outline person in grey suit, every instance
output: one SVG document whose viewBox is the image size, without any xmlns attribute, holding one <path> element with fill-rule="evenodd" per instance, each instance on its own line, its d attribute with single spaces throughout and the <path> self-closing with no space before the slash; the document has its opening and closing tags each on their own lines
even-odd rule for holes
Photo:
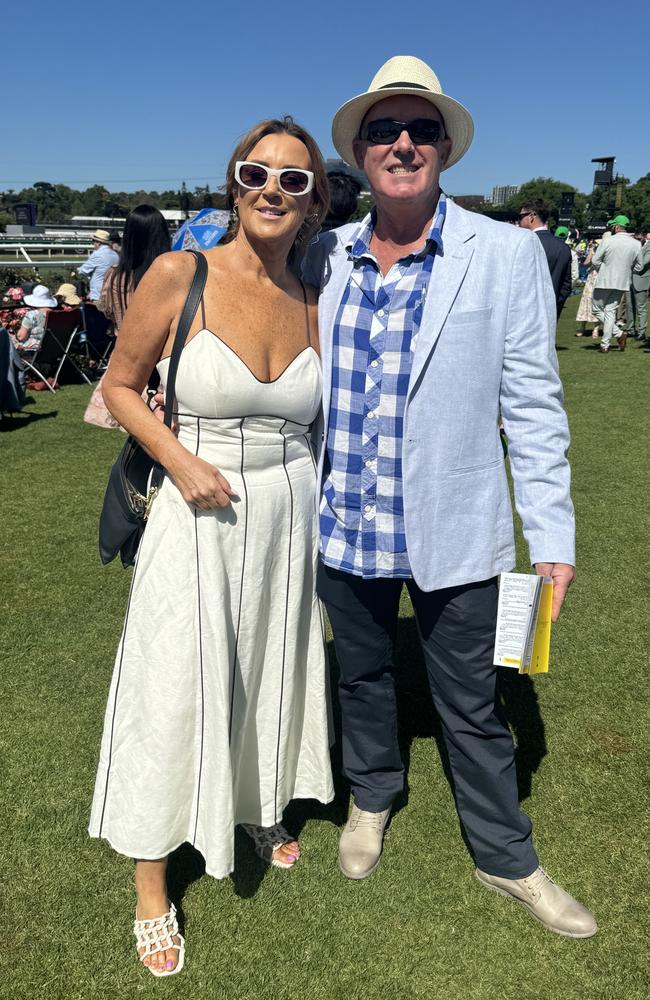
<svg viewBox="0 0 650 1000">
<path fill-rule="evenodd" d="M 615 328 L 616 312 L 624 293 L 629 290 L 634 267 L 641 260 L 642 249 L 637 241 L 625 231 L 630 224 L 628 217 L 620 214 L 608 222 L 613 235 L 607 240 L 602 240 L 592 260 L 592 265 L 597 272 L 593 295 L 593 311 L 603 327 L 603 336 L 599 350 L 603 354 L 608 353 L 612 337 L 617 336 L 619 351 L 624 351 L 628 334 Z"/>
<path fill-rule="evenodd" d="M 649 343 L 647 336 L 647 308 L 648 292 L 650 288 L 650 240 L 643 231 L 637 231 L 634 236 L 641 244 L 641 255 L 637 260 L 632 271 L 630 287 L 626 293 L 627 335 Z"/>
<path fill-rule="evenodd" d="M 341 872 L 351 879 L 364 879 L 380 865 L 384 830 L 395 798 L 404 788 L 404 767 L 398 747 L 393 652 L 401 591 L 405 585 L 412 600 L 434 701 L 442 722 L 460 817 L 482 886 L 515 899 L 548 928 L 569 937 L 591 937 L 598 929 L 593 915 L 545 874 L 534 851 L 530 820 L 519 810 L 513 740 L 495 696 L 494 647 L 498 574 L 515 566 L 513 522 L 498 423 L 500 416 L 507 434 L 516 502 L 536 572 L 554 578 L 554 620 L 575 575 L 574 514 L 569 491 L 568 432 L 555 353 L 556 302 L 542 245 L 534 234 L 461 209 L 439 189 L 440 172 L 459 160 L 471 144 L 474 126 L 468 110 L 444 93 L 432 68 L 413 56 L 398 56 L 381 67 L 367 91 L 342 105 L 333 121 L 333 142 L 343 161 L 366 171 L 376 207 L 366 219 L 322 235 L 303 266 L 306 279 L 320 287 L 319 324 L 323 371 L 323 447 L 319 462 L 321 551 L 318 588 L 330 617 L 339 667 L 343 765 L 355 799 L 338 847 Z"/>
</svg>

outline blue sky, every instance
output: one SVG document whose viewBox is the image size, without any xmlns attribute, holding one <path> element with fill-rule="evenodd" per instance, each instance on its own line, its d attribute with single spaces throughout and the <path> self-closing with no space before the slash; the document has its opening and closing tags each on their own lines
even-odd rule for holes
<svg viewBox="0 0 650 1000">
<path fill-rule="evenodd" d="M 13 3 L 3 19 L 3 134 L 0 144 L 0 188 L 20 188 L 41 179 L 78 187 L 102 182 L 110 190 L 161 189 L 209 183 L 217 188 L 236 139 L 260 118 L 289 113 L 314 133 L 325 156 L 336 155 L 330 139 L 331 116 L 344 101 L 366 90 L 377 68 L 393 54 L 415 54 L 429 63 L 439 76 L 444 91 L 466 105 L 475 119 L 474 144 L 462 160 L 444 175 L 444 187 L 452 194 L 488 194 L 494 184 L 521 183 L 536 175 L 553 176 L 586 191 L 592 187 L 594 155 L 616 155 L 618 170 L 633 180 L 650 171 L 650 142 L 647 43 L 650 32 L 650 3 L 631 0 L 622 8 L 604 0 L 532 3 L 522 0 L 440 3 L 435 0 L 331 0 L 327 4 L 249 0 L 232 3 L 172 0 L 73 0 L 57 4 L 36 0 L 24 9 Z"/>
</svg>

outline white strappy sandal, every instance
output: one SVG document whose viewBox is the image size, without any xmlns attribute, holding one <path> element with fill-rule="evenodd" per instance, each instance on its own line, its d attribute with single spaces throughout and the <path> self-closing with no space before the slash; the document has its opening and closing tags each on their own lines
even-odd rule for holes
<svg viewBox="0 0 650 1000">
<path fill-rule="evenodd" d="M 241 823 L 242 828 L 252 840 L 256 854 L 263 860 L 275 867 L 287 870 L 294 866 L 300 855 L 296 856 L 295 861 L 287 862 L 274 857 L 274 852 L 281 847 L 297 841 L 289 835 L 285 828 L 279 823 L 269 827 L 264 827 L 252 824 Z"/>
<path fill-rule="evenodd" d="M 169 911 L 161 916 L 146 920 L 135 920 L 133 931 L 136 938 L 136 946 L 139 952 L 143 948 L 143 953 L 139 957 L 141 962 L 148 957 L 165 951 L 174 949 L 178 951 L 178 961 L 174 969 L 156 968 L 150 965 L 146 967 L 151 974 L 157 977 L 164 977 L 179 973 L 183 969 L 185 952 L 185 939 L 179 932 L 175 906 L 171 902 Z"/>
</svg>

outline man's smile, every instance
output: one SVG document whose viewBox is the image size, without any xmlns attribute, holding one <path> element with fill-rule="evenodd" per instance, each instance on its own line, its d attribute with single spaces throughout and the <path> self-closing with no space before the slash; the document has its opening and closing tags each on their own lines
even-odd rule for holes
<svg viewBox="0 0 650 1000">
<path fill-rule="evenodd" d="M 412 174 L 416 172 L 420 169 L 419 165 L 411 164 L 407 165 L 403 164 L 396 164 L 387 168 L 390 173 L 395 176 Z"/>
</svg>

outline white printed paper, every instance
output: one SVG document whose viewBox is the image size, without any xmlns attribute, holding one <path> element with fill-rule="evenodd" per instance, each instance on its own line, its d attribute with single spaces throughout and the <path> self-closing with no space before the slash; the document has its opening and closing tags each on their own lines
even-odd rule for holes
<svg viewBox="0 0 650 1000">
<path fill-rule="evenodd" d="M 502 573 L 500 577 L 499 595 L 495 644 L 494 664 L 519 669 L 525 664 L 525 659 L 531 643 L 541 587 L 544 578 L 534 575 L 514 573 Z"/>
</svg>

